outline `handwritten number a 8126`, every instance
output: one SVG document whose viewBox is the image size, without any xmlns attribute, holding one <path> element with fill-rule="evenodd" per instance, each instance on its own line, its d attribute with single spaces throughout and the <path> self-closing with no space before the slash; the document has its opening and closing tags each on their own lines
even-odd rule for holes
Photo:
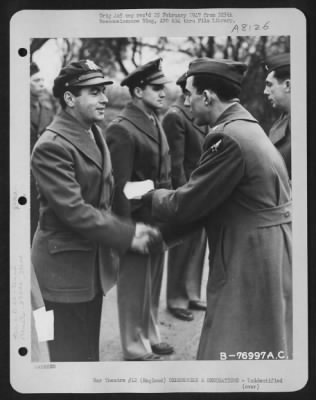
<svg viewBox="0 0 316 400">
<path fill-rule="evenodd" d="M 269 23 L 270 25 L 270 21 L 266 21 L 264 25 L 256 24 L 235 24 L 233 28 L 232 29 L 231 33 L 235 32 L 236 33 L 242 32 L 246 32 L 262 30 L 267 30 L 270 28 Z"/>
</svg>

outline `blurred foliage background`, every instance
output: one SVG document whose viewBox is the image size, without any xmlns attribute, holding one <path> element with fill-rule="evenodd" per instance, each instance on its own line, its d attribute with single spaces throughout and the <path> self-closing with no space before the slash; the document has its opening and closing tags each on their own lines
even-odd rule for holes
<svg viewBox="0 0 316 400">
<path fill-rule="evenodd" d="M 175 83 L 176 79 L 185 72 L 190 61 L 198 57 L 208 57 L 220 59 L 230 59 L 245 62 L 248 66 L 241 92 L 241 102 L 258 120 L 267 133 L 273 121 L 277 116 L 263 95 L 265 78 L 266 74 L 262 64 L 266 56 L 290 51 L 290 36 L 246 36 L 194 37 L 189 36 L 184 38 L 159 37 L 151 38 L 134 37 L 110 38 L 78 38 L 32 39 L 30 46 L 31 59 L 39 64 L 42 71 L 49 72 L 49 67 L 54 70 L 53 75 L 57 76 L 59 69 L 71 61 L 82 59 L 91 59 L 103 68 L 106 74 L 118 84 L 111 86 L 108 93 L 109 103 L 104 123 L 104 127 L 115 117 L 130 98 L 127 89 L 120 86 L 119 82 L 136 67 L 158 57 L 162 57 L 165 74 L 171 78 L 173 83 L 167 86 L 167 93 L 164 112 L 181 92 Z"/>
</svg>

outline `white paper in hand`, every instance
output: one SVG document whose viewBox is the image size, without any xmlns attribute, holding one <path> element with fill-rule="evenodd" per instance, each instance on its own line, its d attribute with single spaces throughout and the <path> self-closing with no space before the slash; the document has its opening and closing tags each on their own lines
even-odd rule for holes
<svg viewBox="0 0 316 400">
<path fill-rule="evenodd" d="M 54 340 L 54 315 L 53 310 L 46 311 L 45 307 L 41 307 L 33 312 L 35 323 L 36 330 L 39 342 Z"/>
<path fill-rule="evenodd" d="M 153 181 L 148 179 L 148 180 L 141 181 L 137 182 L 127 182 L 124 187 L 123 191 L 127 199 L 139 199 L 143 196 L 150 191 L 154 189 L 154 185 Z"/>
</svg>

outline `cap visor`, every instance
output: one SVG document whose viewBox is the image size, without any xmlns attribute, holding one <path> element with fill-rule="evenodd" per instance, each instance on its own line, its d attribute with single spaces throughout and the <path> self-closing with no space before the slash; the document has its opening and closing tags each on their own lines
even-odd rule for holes
<svg viewBox="0 0 316 400">
<path fill-rule="evenodd" d="M 113 81 L 110 81 L 104 78 L 96 77 L 98 78 L 94 78 L 78 83 L 77 83 L 73 86 L 78 86 L 82 87 L 91 86 L 104 85 L 108 85 L 113 84 Z"/>
<path fill-rule="evenodd" d="M 153 85 L 157 85 L 166 84 L 171 82 L 171 80 L 170 80 L 165 77 L 160 77 L 162 78 L 158 78 L 153 80 L 149 82 L 148 83 L 148 84 Z"/>
</svg>

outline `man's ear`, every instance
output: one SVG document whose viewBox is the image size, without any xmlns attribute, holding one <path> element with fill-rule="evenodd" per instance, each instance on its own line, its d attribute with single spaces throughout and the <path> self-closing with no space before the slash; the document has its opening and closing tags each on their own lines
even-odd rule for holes
<svg viewBox="0 0 316 400">
<path fill-rule="evenodd" d="M 74 105 L 74 96 L 70 91 L 66 91 L 65 93 L 64 91 L 64 100 L 67 105 L 67 106 L 72 108 Z"/>
<path fill-rule="evenodd" d="M 208 105 L 212 103 L 213 99 L 213 92 L 207 89 L 203 91 L 203 98 L 205 105 Z"/>
<path fill-rule="evenodd" d="M 291 81 L 290 79 L 286 79 L 284 82 L 286 91 L 289 92 L 291 92 Z"/>
<path fill-rule="evenodd" d="M 137 86 L 136 86 L 133 91 L 134 92 L 134 96 L 139 99 L 141 99 L 143 96 L 143 89 Z"/>
</svg>

